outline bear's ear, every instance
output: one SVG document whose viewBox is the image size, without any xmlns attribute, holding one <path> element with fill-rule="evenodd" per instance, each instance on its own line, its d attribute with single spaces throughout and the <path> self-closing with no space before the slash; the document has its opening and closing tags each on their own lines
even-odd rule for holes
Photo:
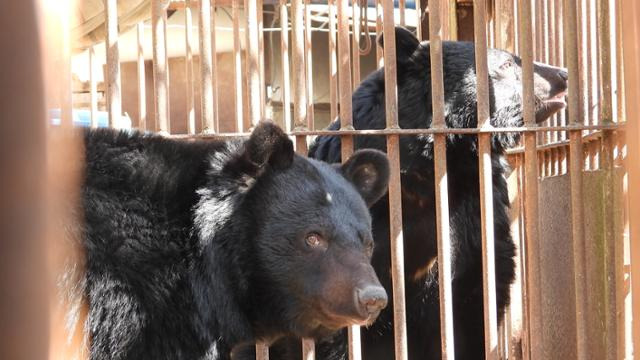
<svg viewBox="0 0 640 360">
<path fill-rule="evenodd" d="M 418 47 L 420 43 L 416 36 L 412 32 L 405 28 L 400 26 L 395 26 L 396 50 L 396 61 L 401 62 L 405 61 L 415 52 Z M 378 38 L 378 42 L 383 49 L 384 47 L 384 39 L 382 33 Z"/>
<path fill-rule="evenodd" d="M 356 151 L 339 169 L 344 177 L 352 183 L 364 199 L 366 204 L 370 207 L 386 193 L 389 179 L 389 163 L 386 154 L 377 150 L 369 149 Z"/>
<path fill-rule="evenodd" d="M 243 189 L 249 189 L 258 177 L 262 175 L 269 166 L 273 169 L 278 170 L 285 169 L 292 165 L 294 153 L 293 145 L 285 133 L 276 125 L 269 121 L 261 121 L 255 128 L 249 138 L 241 146 L 238 153 L 234 154 L 229 160 L 225 162 L 223 171 L 231 177 L 239 180 Z"/>
<path fill-rule="evenodd" d="M 293 160 L 294 153 L 293 144 L 284 132 L 273 122 L 266 120 L 261 120 L 254 129 L 249 139 L 245 142 L 244 151 L 244 158 L 259 167 L 263 166 L 267 163 L 275 169 L 284 169 L 290 166 Z"/>
</svg>

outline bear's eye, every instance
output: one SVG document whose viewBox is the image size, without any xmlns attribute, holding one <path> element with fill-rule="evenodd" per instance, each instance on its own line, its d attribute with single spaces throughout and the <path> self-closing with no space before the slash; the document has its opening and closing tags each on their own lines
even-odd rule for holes
<svg viewBox="0 0 640 360">
<path fill-rule="evenodd" d="M 514 64 L 512 60 L 507 60 L 507 61 L 503 63 L 500 67 L 501 70 L 504 71 L 510 69 Z"/>
<path fill-rule="evenodd" d="M 315 233 L 310 233 L 306 235 L 305 239 L 305 243 L 311 248 L 326 248 L 326 241 L 319 234 Z"/>
</svg>

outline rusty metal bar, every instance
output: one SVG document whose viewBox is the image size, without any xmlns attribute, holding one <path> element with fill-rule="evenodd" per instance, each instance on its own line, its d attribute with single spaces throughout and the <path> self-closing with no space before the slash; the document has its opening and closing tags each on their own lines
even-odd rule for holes
<svg viewBox="0 0 640 360">
<path fill-rule="evenodd" d="M 525 195 L 524 208 L 526 237 L 525 242 L 527 285 L 527 307 L 529 325 L 528 340 L 530 355 L 530 359 L 542 359 L 542 326 L 540 266 L 539 262 L 538 203 L 538 181 L 536 143 L 536 133 L 527 131 L 524 135 L 525 154 L 524 159 L 524 175 Z M 519 46 L 522 60 L 523 76 L 523 113 L 526 126 L 535 126 L 533 74 L 532 25 L 532 16 L 531 5 L 529 1 L 519 2 L 519 21 L 520 27 Z"/>
<path fill-rule="evenodd" d="M 437 134 L 434 138 L 434 170 L 436 202 L 437 236 L 440 313 L 440 328 L 442 356 L 442 360 L 455 359 L 452 287 L 451 245 L 449 219 L 448 187 L 446 142 L 447 134 Z M 440 10 L 441 0 L 431 0 L 429 7 L 429 36 L 431 75 L 433 113 L 431 127 L 441 129 L 446 128 L 444 109 L 443 54 L 442 39 L 442 14 Z"/>
<path fill-rule="evenodd" d="M 265 77 L 264 34 L 264 15 L 263 0 L 257 0 L 256 4 L 257 8 L 258 34 L 258 42 L 259 64 L 259 77 L 260 99 L 260 111 L 261 117 L 265 117 L 266 105 L 266 82 Z"/>
<path fill-rule="evenodd" d="M 416 36 L 420 42 L 421 40 L 422 42 L 422 18 L 421 1 L 415 1 L 415 10 L 416 20 L 415 18 L 416 24 Z"/>
<path fill-rule="evenodd" d="M 70 17 L 71 11 L 69 1 L 65 1 L 61 6 L 63 9 L 60 13 L 60 42 L 61 40 L 60 75 L 61 80 L 59 90 L 61 115 L 61 127 L 68 128 L 73 126 L 73 88 L 71 56 L 72 56 L 71 33 L 71 21 Z"/>
<path fill-rule="evenodd" d="M 329 83 L 330 101 L 330 111 L 331 121 L 334 121 L 338 115 L 338 75 L 337 52 L 337 41 L 336 6 L 336 0 L 329 0 L 328 3 L 329 29 L 329 53 L 330 79 Z"/>
<path fill-rule="evenodd" d="M 340 117 L 341 131 L 349 130 L 353 130 L 352 111 L 352 101 L 351 97 L 352 89 L 351 84 L 350 51 L 348 15 L 347 10 L 348 0 L 336 0 L 338 5 L 337 11 L 338 27 L 337 37 L 338 45 L 338 80 L 340 103 L 339 113 Z M 351 155 L 352 149 L 352 137 L 341 136 L 342 146 L 342 159 L 346 159 Z"/>
<path fill-rule="evenodd" d="M 601 168 L 604 172 L 605 180 L 603 199 L 605 212 L 604 229 L 605 249 L 604 253 L 605 275 L 610 281 L 606 282 L 605 340 L 607 359 L 618 359 L 624 357 L 624 300 L 618 290 L 623 290 L 624 274 L 624 255 L 623 244 L 616 236 L 615 222 L 618 215 L 614 208 L 614 149 L 615 143 L 614 134 L 610 131 L 604 131 L 601 141 L 600 154 Z M 611 23 L 612 14 L 611 0 L 597 0 L 598 49 L 600 62 L 599 83 L 600 123 L 613 123 L 613 116 L 612 69 L 612 54 L 611 33 L 612 28 Z"/>
<path fill-rule="evenodd" d="M 348 331 L 348 348 L 349 360 L 361 360 L 362 358 L 360 328 L 359 326 L 349 326 Z"/>
<path fill-rule="evenodd" d="M 399 21 L 401 26 L 406 26 L 406 13 L 405 15 L 406 9 L 406 0 L 399 0 Z"/>
<path fill-rule="evenodd" d="M 376 35 L 379 36 L 382 34 L 382 17 L 383 13 L 382 4 L 381 0 L 376 0 Z M 375 42 L 376 50 L 376 63 L 378 69 L 382 67 L 384 63 L 384 59 L 383 50 L 378 41 Z"/>
<path fill-rule="evenodd" d="M 616 87 L 617 113 L 614 121 L 621 122 L 626 120 L 625 111 L 626 106 L 625 101 L 625 87 L 624 64 L 623 28 L 622 19 L 623 16 L 621 2 L 624 0 L 616 0 L 616 74 L 617 80 Z"/>
<path fill-rule="evenodd" d="M 627 142 L 628 157 L 627 162 L 628 170 L 628 189 L 627 200 L 629 215 L 630 272 L 631 276 L 632 306 L 632 336 L 633 348 L 636 354 L 640 351 L 640 300 L 640 219 L 640 187 L 632 185 L 640 183 L 640 143 L 636 140 L 640 138 L 640 120 L 637 116 L 640 112 L 640 104 L 637 100 L 640 96 L 640 3 L 632 0 L 625 0 L 622 4 L 622 37 L 623 45 L 625 93 L 626 98 L 625 105 L 625 113 L 629 115 L 628 122 L 627 139 L 636 139 Z"/>
<path fill-rule="evenodd" d="M 152 19 L 153 51 L 154 95 L 155 117 L 155 122 L 156 130 L 165 135 L 169 134 L 168 77 L 168 68 L 165 43 L 166 34 L 165 19 L 164 15 L 166 2 L 162 0 L 152 0 Z"/>
<path fill-rule="evenodd" d="M 399 136 L 393 135 L 387 137 L 387 152 L 390 163 L 389 193 L 391 260 L 391 270 L 393 289 L 395 360 L 407 360 L 407 335 L 404 272 L 404 251 L 402 225 L 402 217 L 400 180 L 400 159 Z M 394 5 L 393 0 L 381 0 L 383 11 L 384 59 L 386 128 L 391 129 L 399 128 L 398 119 L 397 94 L 397 76 L 396 47 L 394 23 Z"/>
<path fill-rule="evenodd" d="M 302 348 L 303 360 L 314 360 L 315 358 L 315 344 L 313 339 L 304 338 L 302 341 Z"/>
<path fill-rule="evenodd" d="M 107 67 L 107 107 L 109 115 L 109 126 L 119 128 L 121 125 L 121 115 L 122 111 L 121 102 L 121 89 L 120 70 L 118 40 L 118 23 L 117 0 L 106 0 L 106 30 L 107 34 L 106 41 Z"/>
<path fill-rule="evenodd" d="M 266 343 L 259 341 L 260 342 L 256 342 L 256 360 L 269 360 L 269 348 L 266 344 Z"/>
<path fill-rule="evenodd" d="M 248 61 L 247 65 L 248 73 L 248 92 L 249 114 L 249 118 L 251 126 L 255 126 L 262 118 L 261 107 L 261 96 L 262 92 L 260 88 L 260 76 L 259 43 L 257 5 L 258 0 L 246 0 L 245 14 L 247 23 L 246 40 L 248 56 Z"/>
<path fill-rule="evenodd" d="M 292 126 L 290 106 L 291 106 L 290 81 L 289 56 L 289 30 L 288 19 L 287 0 L 280 0 L 281 49 L 282 73 L 282 106 L 284 126 L 287 132 L 291 132 L 293 126 Z"/>
<path fill-rule="evenodd" d="M 194 89 L 193 58 L 193 52 L 192 48 L 193 38 L 192 27 L 193 23 L 192 18 L 192 12 L 190 0 L 185 0 L 185 7 L 184 11 L 185 17 L 185 64 L 186 86 L 186 98 L 187 130 L 189 134 L 195 134 L 196 132 L 195 116 Z M 207 1 L 205 0 L 201 2 L 201 5 Z"/>
<path fill-rule="evenodd" d="M 139 115 L 138 128 L 142 130 L 147 130 L 147 119 L 146 96 L 146 76 L 144 52 L 144 22 L 139 22 L 137 25 L 137 75 L 138 97 L 138 113 Z"/>
<path fill-rule="evenodd" d="M 306 79 L 307 83 L 306 87 L 307 105 L 308 106 L 307 113 L 307 125 L 308 129 L 314 129 L 314 115 L 313 92 L 313 87 L 312 46 L 312 36 L 311 29 L 312 31 L 311 16 L 311 5 L 310 0 L 304 0 L 305 2 L 304 10 L 305 14 L 305 51 Z"/>
<path fill-rule="evenodd" d="M 307 109 L 308 111 L 307 103 L 305 53 L 304 16 L 303 0 L 291 0 L 292 22 L 292 33 L 293 49 L 292 53 L 293 61 L 293 83 L 294 105 L 294 130 L 307 130 Z M 298 136 L 296 139 L 296 151 L 306 153 L 307 146 L 306 137 Z"/>
<path fill-rule="evenodd" d="M 478 136 L 479 174 L 482 230 L 483 280 L 483 295 L 485 350 L 485 359 L 498 359 L 497 307 L 496 302 L 494 226 L 493 211 L 492 163 L 491 154 L 491 134 L 482 134 Z M 475 1 L 474 6 L 474 33 L 476 62 L 477 88 L 478 127 L 491 128 L 489 101 L 489 84 L 487 52 L 486 1 Z"/>
<path fill-rule="evenodd" d="M 360 46 L 360 7 L 359 0 L 351 0 L 352 12 L 352 46 L 351 46 L 353 54 L 352 55 L 353 67 L 352 65 L 353 85 L 354 90 L 359 85 L 361 77 L 360 64 L 360 56 L 359 52 Z"/>
<path fill-rule="evenodd" d="M 583 206 L 582 159 L 582 131 L 576 130 L 570 132 L 569 167 L 571 186 L 572 232 L 575 288 L 577 355 L 578 360 L 587 358 L 588 345 L 587 316 L 585 246 Z M 582 81 L 580 65 L 578 42 L 578 11 L 575 0 L 564 0 L 564 7 L 563 12 L 564 18 L 565 51 L 569 74 L 569 78 L 578 80 L 569 82 L 568 112 L 572 115 L 571 124 L 584 124 L 583 118 L 586 113 L 581 110 L 581 101 L 585 100 L 582 94 L 581 87 Z"/>
<path fill-rule="evenodd" d="M 212 73 L 213 69 L 212 58 L 212 50 L 211 7 L 210 0 L 199 0 L 199 30 L 200 72 L 201 111 L 202 133 L 213 134 L 215 129 L 214 122 L 213 94 Z M 190 18 L 190 11 L 188 5 L 185 11 L 189 11 L 188 16 Z M 193 123 L 194 127 L 193 130 L 195 133 L 195 114 Z M 188 106 L 190 108 L 189 99 L 187 96 Z M 186 85 L 193 90 L 192 86 L 188 84 Z M 191 32 L 188 29 L 187 33 Z"/>
<path fill-rule="evenodd" d="M 91 128 L 98 128 L 98 111 L 97 88 L 97 84 L 95 70 L 95 49 L 93 45 L 89 49 L 89 64 L 90 86 L 90 100 L 91 122 Z"/>
<path fill-rule="evenodd" d="M 236 119 L 236 132 L 242 132 L 245 130 L 244 123 L 243 90 L 243 81 L 242 64 L 241 51 L 240 28 L 239 22 L 240 14 L 240 9 L 239 0 L 232 0 L 232 12 L 234 55 L 234 68 L 235 90 L 234 95 Z"/>
<path fill-rule="evenodd" d="M 51 282 L 49 265 L 50 255 L 59 251 L 58 245 L 65 243 L 62 239 L 54 244 L 47 244 L 47 237 L 51 235 L 46 233 L 47 217 L 47 189 L 47 165 L 51 156 L 47 153 L 46 114 L 43 66 L 48 54 L 42 54 L 46 34 L 41 28 L 43 22 L 41 18 L 42 2 L 33 0 L 11 3 L 9 9 L 0 15 L 4 30 L 0 35 L 2 79 L 3 85 L 0 96 L 3 119 L 0 123 L 0 192 L 1 198 L 0 209 L 0 290 L 3 294 L 0 303 L 0 358 L 7 359 L 44 359 L 52 356 L 49 352 L 50 342 L 49 320 L 56 313 L 49 310 L 49 305 L 60 303 L 56 297 L 50 298 L 56 286 Z M 61 51 L 63 57 L 71 52 Z M 63 46 L 55 39 L 57 46 Z"/>
<path fill-rule="evenodd" d="M 213 125 L 212 132 L 217 133 L 220 129 L 219 119 L 218 92 L 217 58 L 216 35 L 216 0 L 211 1 L 211 21 L 210 25 L 211 33 L 211 65 L 212 69 L 211 72 L 212 94 L 213 121 Z"/>
</svg>

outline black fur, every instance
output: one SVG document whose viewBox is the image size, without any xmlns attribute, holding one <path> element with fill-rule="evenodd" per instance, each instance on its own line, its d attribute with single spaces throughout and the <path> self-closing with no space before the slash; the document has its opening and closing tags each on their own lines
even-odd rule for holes
<svg viewBox="0 0 640 360">
<path fill-rule="evenodd" d="M 400 141 L 407 314 L 410 359 L 440 359 L 440 329 L 439 314 L 435 203 L 433 164 L 433 140 L 431 136 L 403 136 Z M 447 156 L 452 257 L 456 359 L 484 359 L 483 329 L 481 232 L 477 142 L 477 136 L 449 135 L 447 139 Z M 407 29 L 396 28 L 399 124 L 401 128 L 430 128 L 432 114 L 429 43 L 419 43 Z M 514 276 L 514 246 L 509 227 L 507 184 L 504 177 L 508 167 L 502 158 L 505 149 L 518 142 L 518 134 L 493 134 L 492 141 L 492 156 L 497 305 L 499 318 L 503 318 L 505 308 L 509 301 L 509 288 Z M 443 42 L 445 108 L 446 125 L 453 128 L 477 127 L 475 59 L 474 44 L 462 42 Z M 520 58 L 506 52 L 490 48 L 488 55 L 490 91 L 491 125 L 498 127 L 523 126 L 521 64 Z M 353 94 L 353 124 L 356 129 L 382 129 L 386 126 L 385 111 L 384 70 L 378 70 L 367 77 Z M 564 106 L 561 98 L 567 88 L 567 74 L 565 70 L 540 64 L 535 64 L 536 121 L 542 121 Z M 386 196 L 371 208 L 376 246 L 373 264 L 384 286 L 391 292 L 388 200 Z M 363 330 L 363 351 L 365 359 L 393 359 L 393 314 L 389 305 L 372 327 Z M 340 136 L 320 136 L 310 149 L 309 156 L 329 162 L 340 161 Z M 319 359 L 346 359 L 344 338 L 318 344 Z M 356 136 L 354 147 L 386 150 L 386 138 L 378 136 Z M 329 129 L 337 130 L 340 123 L 334 122 Z"/>
<path fill-rule="evenodd" d="M 380 285 L 369 263 L 371 254 L 371 220 L 363 198 L 374 202 L 384 194 L 388 177 L 388 165 L 384 154 L 371 150 L 356 152 L 351 162 L 356 167 L 372 168 L 374 172 L 354 178 L 351 168 L 335 167 L 293 154 L 292 142 L 280 129 L 268 122 L 262 122 L 248 139 L 228 141 L 178 141 L 151 135 L 110 130 L 87 131 L 85 135 L 86 157 L 86 175 L 83 186 L 84 240 L 86 251 L 86 271 L 83 283 L 89 310 L 87 325 L 91 359 L 229 359 L 232 346 L 262 339 L 269 341 L 283 335 L 302 336 L 324 336 L 361 319 L 353 302 L 353 289 L 363 284 Z M 326 248 L 313 248 L 304 243 L 310 232 L 322 236 Z M 339 287 L 334 284 L 336 275 L 343 279 Z M 326 314 L 339 315 L 341 320 L 329 319 Z M 328 285 L 335 291 L 325 294 Z M 368 322 L 376 317 L 369 313 Z"/>
</svg>

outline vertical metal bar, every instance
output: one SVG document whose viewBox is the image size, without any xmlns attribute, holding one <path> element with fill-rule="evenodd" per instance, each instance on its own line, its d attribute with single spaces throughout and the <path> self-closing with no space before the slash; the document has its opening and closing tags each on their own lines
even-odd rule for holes
<svg viewBox="0 0 640 360">
<path fill-rule="evenodd" d="M 118 23 L 117 0 L 106 0 L 106 26 L 107 38 L 106 42 L 107 64 L 107 87 L 106 87 L 108 103 L 107 107 L 109 115 L 109 126 L 119 128 L 121 125 L 121 88 L 119 55 L 118 40 Z"/>
<path fill-rule="evenodd" d="M 416 20 L 416 36 L 420 42 L 423 38 L 422 33 L 422 16 L 421 1 L 419 0 L 415 2 L 415 13 L 416 17 L 415 22 Z"/>
<path fill-rule="evenodd" d="M 338 78 L 340 105 L 339 109 L 341 129 L 353 129 L 352 112 L 352 101 L 351 96 L 352 90 L 351 83 L 350 52 L 348 15 L 347 10 L 348 0 L 336 0 L 338 5 L 337 11 L 338 23 Z M 342 159 L 345 160 L 350 156 L 353 149 L 351 136 L 341 136 L 342 148 Z"/>
<path fill-rule="evenodd" d="M 257 15 L 258 9 L 257 4 L 257 0 L 246 0 L 245 3 L 246 4 L 245 13 L 247 24 L 246 40 L 248 56 L 248 87 L 249 119 L 252 126 L 255 126 L 260 120 L 262 116 L 261 109 L 260 71 L 259 48 L 258 20 Z"/>
<path fill-rule="evenodd" d="M 314 360 L 315 358 L 315 344 L 313 339 L 304 338 L 302 341 L 302 348 L 303 360 Z"/>
<path fill-rule="evenodd" d="M 383 13 L 382 4 L 382 0 L 376 0 L 376 35 L 379 37 L 382 33 L 382 17 Z M 376 40 L 376 58 L 377 68 L 381 68 L 383 66 L 384 62 L 383 50 L 379 43 Z"/>
<path fill-rule="evenodd" d="M 524 133 L 525 156 L 524 160 L 525 200 L 524 204 L 525 216 L 526 246 L 527 282 L 528 308 L 530 356 L 533 360 L 542 358 L 542 339 L 540 277 L 539 250 L 538 243 L 539 238 L 538 229 L 538 177 L 536 143 L 536 132 L 529 131 Z M 523 112 L 525 124 L 529 126 L 535 126 L 533 82 L 532 18 L 531 5 L 529 0 L 519 3 L 520 14 L 519 19 L 520 28 L 519 45 L 522 59 L 523 77 Z"/>
<path fill-rule="evenodd" d="M 587 83 L 589 86 L 589 112 L 588 123 L 594 125 L 599 123 L 598 119 L 599 115 L 599 100 L 598 89 L 599 91 L 598 72 L 599 65 L 598 56 L 598 44 L 598 35 L 596 11 L 596 0 L 587 0 L 587 6 L 588 16 L 586 20 L 587 24 L 588 44 L 587 42 L 588 64 L 588 71 L 589 75 Z"/>
<path fill-rule="evenodd" d="M 60 73 L 61 81 L 59 90 L 61 115 L 61 127 L 68 128 L 73 127 L 73 88 L 71 56 L 72 55 L 71 44 L 71 5 L 69 1 L 65 1 L 61 7 L 60 16 L 61 26 L 60 30 L 62 54 L 60 58 L 61 62 L 61 69 Z"/>
<path fill-rule="evenodd" d="M 155 120 L 156 130 L 165 135 L 169 134 L 168 130 L 168 66 L 166 59 L 165 36 L 166 38 L 164 19 L 165 8 L 166 2 L 162 0 L 152 0 L 152 19 L 153 51 L 154 92 Z"/>
<path fill-rule="evenodd" d="M 307 125 L 308 129 L 314 129 L 314 119 L 313 88 L 313 82 L 312 51 L 312 41 L 311 6 L 310 0 L 305 0 L 305 7 L 304 5 L 305 13 L 305 55 L 306 75 L 307 87 L 306 85 L 307 97 Z"/>
<path fill-rule="evenodd" d="M 196 132 L 195 116 L 194 89 L 193 58 L 192 42 L 193 42 L 191 1 L 189 0 L 185 0 L 185 6 L 184 10 L 185 20 L 185 64 L 186 86 L 186 98 L 187 130 L 189 134 L 195 134 Z M 206 0 L 200 2 L 200 3 L 206 3 Z"/>
<path fill-rule="evenodd" d="M 625 91 L 625 112 L 629 116 L 627 120 L 627 131 L 626 138 L 631 140 L 627 142 L 628 162 L 628 192 L 627 197 L 629 217 L 630 273 L 632 305 L 632 346 L 635 354 L 640 353 L 640 303 L 640 187 L 632 184 L 640 184 L 640 143 L 636 140 L 640 138 L 640 120 L 636 114 L 640 114 L 640 103 L 636 100 L 640 98 L 640 3 L 633 0 L 624 0 L 622 4 L 622 32 Z"/>
<path fill-rule="evenodd" d="M 406 19 L 405 21 L 406 15 L 406 0 L 399 0 L 399 17 L 400 25 L 404 27 L 405 25 L 406 27 Z"/>
<path fill-rule="evenodd" d="M 338 114 L 338 75 L 337 52 L 337 41 L 336 6 L 336 0 L 329 0 L 328 3 L 329 29 L 329 52 L 330 80 L 329 84 L 330 100 L 330 111 L 331 121 L 335 120 Z"/>
<path fill-rule="evenodd" d="M 448 24 L 444 24 L 443 27 L 448 35 L 450 35 L 445 38 L 452 40 L 457 40 L 458 38 L 457 10 L 457 0 L 448 0 Z"/>
<path fill-rule="evenodd" d="M 199 28 L 200 74 L 201 104 L 200 105 L 201 109 L 202 133 L 209 134 L 213 133 L 215 129 L 214 122 L 213 96 L 212 73 L 212 38 L 210 0 L 199 0 Z M 194 126 L 193 130 L 195 133 L 195 114 L 194 117 Z M 187 5 L 191 5 L 189 0 Z M 189 83 L 187 86 L 190 87 Z"/>
<path fill-rule="evenodd" d="M 260 100 L 260 111 L 261 117 L 265 117 L 266 97 L 265 63 L 264 48 L 264 15 L 263 0 L 257 0 L 258 30 L 258 43 L 259 65 L 259 78 Z"/>
<path fill-rule="evenodd" d="M 269 349 L 265 342 L 258 341 L 260 342 L 256 342 L 256 360 L 269 360 Z"/>
<path fill-rule="evenodd" d="M 294 120 L 294 129 L 301 130 L 307 128 L 307 102 L 305 56 L 305 46 L 303 8 L 303 0 L 291 0 L 292 13 L 293 67 Z M 306 152 L 307 146 L 306 137 L 296 137 L 296 148 L 298 152 Z"/>
<path fill-rule="evenodd" d="M 624 254 L 622 242 L 617 239 L 615 226 L 614 193 L 614 156 L 613 152 L 615 144 L 613 132 L 605 129 L 602 134 L 601 158 L 601 167 L 604 171 L 604 207 L 605 211 L 604 228 L 605 249 L 604 253 L 605 275 L 608 280 L 606 284 L 606 330 L 605 341 L 608 359 L 615 359 L 622 358 L 624 353 L 624 344 L 618 341 L 624 339 L 624 320 L 619 316 L 624 314 L 623 308 L 624 304 L 622 297 L 618 297 L 617 291 L 620 281 L 624 279 L 623 261 L 620 257 Z M 611 20 L 612 14 L 609 0 L 597 0 L 597 12 L 598 38 L 600 66 L 599 76 L 600 112 L 600 121 L 604 124 L 613 124 L 612 66 L 612 51 L 611 38 Z"/>
<path fill-rule="evenodd" d="M 92 45 L 89 49 L 89 61 L 90 83 L 90 98 L 91 120 L 91 128 L 98 128 L 98 117 L 97 85 L 95 70 L 95 49 Z"/>
<path fill-rule="evenodd" d="M 3 119 L 0 123 L 0 194 L 2 198 L 0 205 L 0 291 L 3 295 L 0 304 L 0 359 L 43 359 L 49 357 L 50 334 L 48 330 L 50 313 L 49 305 L 59 302 L 49 298 L 49 290 L 56 288 L 49 282 L 47 261 L 50 255 L 60 249 L 51 247 L 48 254 L 45 228 L 47 217 L 46 186 L 48 157 L 45 121 L 46 115 L 42 65 L 47 59 L 41 48 L 44 32 L 39 32 L 40 26 L 39 19 L 42 2 L 33 0 L 11 3 L 11 9 L 0 14 L 4 30 L 0 35 L 2 79 L 3 85 L 0 96 Z M 64 241 L 55 244 L 60 246 Z M 65 8 L 71 7 L 64 3 Z"/>
<path fill-rule="evenodd" d="M 352 10 L 352 48 L 353 74 L 353 88 L 355 89 L 359 85 L 361 76 L 360 67 L 360 57 L 359 53 L 360 41 L 360 13 L 359 0 L 351 0 Z"/>
<path fill-rule="evenodd" d="M 524 202 L 526 198 L 524 188 L 525 173 L 524 162 L 524 154 L 517 157 L 517 171 L 518 193 L 522 195 L 521 199 L 517 202 L 519 219 L 518 224 L 518 231 L 520 255 L 519 260 L 521 288 L 521 296 L 522 302 L 521 306 L 522 328 L 523 332 L 521 336 L 522 350 L 522 359 L 527 360 L 531 360 L 531 344 L 530 340 L 531 324 L 529 316 L 529 307 L 530 301 L 528 287 L 528 266 L 527 259 L 529 256 L 527 252 L 525 227 L 526 229 L 525 208 Z"/>
<path fill-rule="evenodd" d="M 623 18 L 621 2 L 625 0 L 616 0 L 616 46 L 617 50 L 616 65 L 616 69 L 617 85 L 616 83 L 617 113 L 616 122 L 621 122 L 626 120 L 625 111 L 626 107 L 625 100 L 625 87 L 624 64 L 623 28 Z"/>
<path fill-rule="evenodd" d="M 395 353 L 395 360 L 407 360 L 407 338 L 404 273 L 404 248 L 403 243 L 400 174 L 400 162 L 399 139 L 398 135 L 387 136 L 387 151 L 390 163 L 389 198 L 391 246 L 391 269 L 393 288 Z M 398 119 L 397 94 L 397 75 L 396 48 L 394 22 L 394 9 L 393 0 L 382 0 L 383 12 L 384 51 L 385 101 L 386 126 L 391 129 L 399 128 Z"/>
<path fill-rule="evenodd" d="M 144 51 L 144 22 L 140 21 L 137 25 L 137 43 L 138 47 L 137 52 L 137 74 L 138 96 L 138 113 L 139 115 L 138 128 L 142 130 L 147 130 L 147 120 L 146 97 L 146 77 Z"/>
<path fill-rule="evenodd" d="M 478 136 L 479 148 L 479 170 L 482 232 L 483 276 L 483 295 L 485 346 L 485 359 L 498 359 L 498 346 L 495 270 L 494 224 L 493 215 L 493 197 L 492 174 L 491 145 L 491 133 L 483 133 Z M 475 1 L 474 6 L 474 25 L 477 84 L 478 127 L 491 129 L 489 102 L 489 83 L 487 57 L 486 1 Z"/>
<path fill-rule="evenodd" d="M 514 9 L 514 5 L 513 0 L 496 0 L 496 9 L 495 13 L 496 23 L 496 30 L 495 34 L 496 38 L 496 46 L 510 52 L 515 52 L 514 35 L 514 19 L 513 15 Z"/>
<path fill-rule="evenodd" d="M 290 82 L 289 55 L 289 28 L 288 19 L 287 0 L 280 0 L 280 15 L 281 37 L 281 49 L 282 71 L 282 96 L 283 118 L 284 126 L 287 132 L 290 132 L 292 128 L 291 113 L 290 109 L 291 105 Z"/>
<path fill-rule="evenodd" d="M 587 358 L 588 343 L 587 320 L 585 242 L 584 234 L 582 166 L 582 130 L 570 131 L 570 160 L 569 170 L 571 186 L 572 232 L 575 288 L 576 318 L 577 357 L 579 360 Z M 576 2 L 572 0 L 564 0 L 564 7 L 563 11 L 564 19 L 565 51 L 570 79 L 577 79 L 569 82 L 568 112 L 572 115 L 571 124 L 577 125 L 582 124 L 585 112 L 581 110 L 582 106 L 580 102 L 584 99 L 581 93 L 582 76 L 579 62 L 578 33 L 578 16 Z"/>
<path fill-rule="evenodd" d="M 442 356 L 442 360 L 455 359 L 454 332 L 453 316 L 451 246 L 449 219 L 448 188 L 446 142 L 447 134 L 435 134 L 434 139 L 434 175 L 435 181 L 437 232 L 438 265 L 440 312 L 440 328 Z M 442 27 L 442 14 L 440 10 L 441 0 L 431 0 L 429 4 L 429 36 L 431 75 L 433 113 L 431 126 L 438 129 L 445 128 L 443 66 Z"/>
<path fill-rule="evenodd" d="M 211 65 L 212 69 L 211 71 L 212 93 L 213 122 L 212 132 L 219 132 L 220 128 L 219 119 L 218 92 L 217 58 L 216 35 L 216 10 L 215 1 L 217 0 L 211 0 L 211 20 L 210 24 L 211 34 Z"/>
<path fill-rule="evenodd" d="M 348 346 L 349 360 L 362 360 L 361 341 L 361 334 L 359 326 L 349 326 L 348 331 Z"/>
<path fill-rule="evenodd" d="M 232 0 L 232 11 L 233 33 L 234 55 L 234 70 L 235 88 L 234 97 L 236 108 L 236 132 L 243 132 L 244 128 L 244 121 L 243 92 L 242 88 L 243 76 L 242 70 L 241 47 L 240 32 L 239 19 L 240 15 L 239 6 L 239 0 Z"/>
</svg>

